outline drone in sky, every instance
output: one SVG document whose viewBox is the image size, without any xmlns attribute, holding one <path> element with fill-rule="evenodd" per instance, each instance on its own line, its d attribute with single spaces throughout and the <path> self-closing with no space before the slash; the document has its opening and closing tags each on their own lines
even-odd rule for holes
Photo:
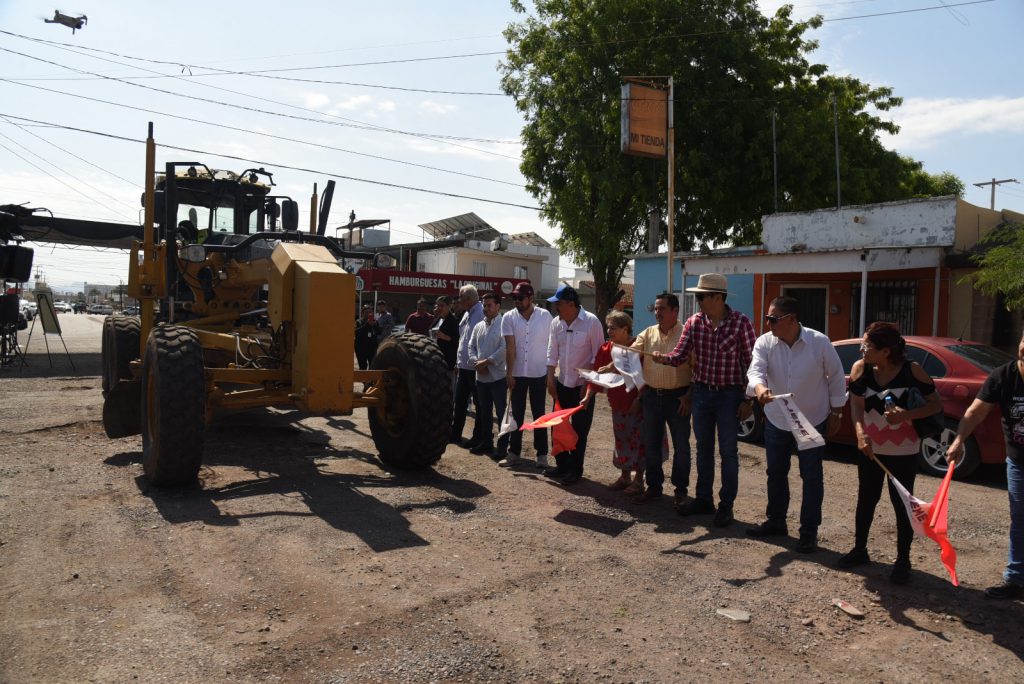
<svg viewBox="0 0 1024 684">
<path fill-rule="evenodd" d="M 82 29 L 87 22 L 87 16 L 83 14 L 77 17 L 61 13 L 59 10 L 55 10 L 53 19 L 44 19 L 44 23 L 55 23 L 60 24 L 72 29 L 73 35 L 77 29 Z"/>
</svg>

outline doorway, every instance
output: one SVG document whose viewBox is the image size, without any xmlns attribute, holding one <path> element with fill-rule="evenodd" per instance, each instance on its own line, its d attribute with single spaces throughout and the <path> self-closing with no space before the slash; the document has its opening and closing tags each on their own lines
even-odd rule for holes
<svg viewBox="0 0 1024 684">
<path fill-rule="evenodd" d="M 781 287 L 782 295 L 795 298 L 799 303 L 799 319 L 802 325 L 827 335 L 828 290 L 826 285 L 792 285 Z"/>
</svg>

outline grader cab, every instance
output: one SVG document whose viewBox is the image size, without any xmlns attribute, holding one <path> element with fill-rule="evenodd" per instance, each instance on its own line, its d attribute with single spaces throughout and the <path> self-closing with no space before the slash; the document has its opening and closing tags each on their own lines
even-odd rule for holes
<svg viewBox="0 0 1024 684">
<path fill-rule="evenodd" d="M 390 337 L 382 343 L 368 371 L 354 368 L 355 278 L 338 265 L 341 259 L 373 256 L 347 251 L 324 233 L 334 183 L 329 183 L 315 224 L 316 193 L 311 200 L 310 232 L 298 231 L 298 204 L 287 197 L 272 195 L 273 176 L 259 168 L 239 174 L 215 170 L 195 162 L 168 162 L 162 175 L 155 174 L 155 147 L 151 127 L 148 139 L 144 235 L 131 249 L 128 294 L 140 301 L 140 316 L 108 316 L 103 325 L 102 351 L 105 430 L 110 438 L 142 433 L 144 472 L 152 484 L 172 486 L 194 482 L 202 464 L 205 429 L 221 412 L 262 407 L 289 407 L 319 415 L 351 415 L 356 408 L 367 408 L 372 436 L 383 462 L 406 470 L 436 464 L 446 447 L 453 404 L 445 359 L 432 341 L 415 333 Z"/>
</svg>

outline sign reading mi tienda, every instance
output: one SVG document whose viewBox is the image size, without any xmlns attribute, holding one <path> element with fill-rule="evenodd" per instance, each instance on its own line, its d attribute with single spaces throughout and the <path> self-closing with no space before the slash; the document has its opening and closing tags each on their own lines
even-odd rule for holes
<svg viewBox="0 0 1024 684">
<path fill-rule="evenodd" d="M 626 82 L 621 88 L 621 151 L 626 154 L 662 158 L 666 156 L 666 149 L 668 90 L 635 82 Z"/>
</svg>

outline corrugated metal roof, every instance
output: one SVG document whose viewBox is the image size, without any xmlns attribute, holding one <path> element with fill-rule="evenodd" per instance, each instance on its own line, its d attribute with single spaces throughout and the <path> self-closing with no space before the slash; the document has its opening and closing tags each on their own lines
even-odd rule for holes
<svg viewBox="0 0 1024 684">
<path fill-rule="evenodd" d="M 493 240 L 502 236 L 499 232 L 474 213 L 468 213 L 418 225 L 418 226 L 434 239 L 450 239 L 460 234 L 463 238 L 478 240 Z"/>
</svg>

